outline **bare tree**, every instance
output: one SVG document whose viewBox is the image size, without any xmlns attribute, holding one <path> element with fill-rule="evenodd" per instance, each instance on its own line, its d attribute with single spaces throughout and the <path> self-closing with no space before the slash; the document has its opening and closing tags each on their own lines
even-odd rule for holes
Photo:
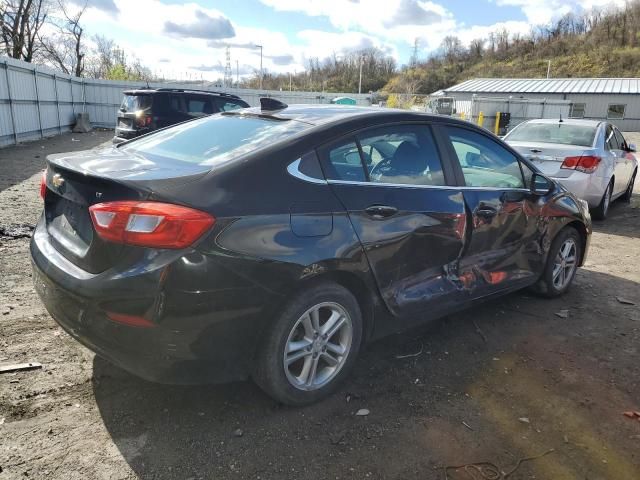
<svg viewBox="0 0 640 480">
<path fill-rule="evenodd" d="M 50 16 L 50 23 L 56 27 L 56 33 L 46 36 L 40 38 L 43 59 L 57 67 L 67 74 L 72 74 L 76 76 L 82 76 L 85 70 L 85 51 L 83 39 L 84 30 L 80 23 L 82 17 L 87 7 L 87 2 L 76 11 L 72 13 L 63 0 L 59 0 L 58 5 L 58 9 L 59 17 L 54 18 Z"/>
<path fill-rule="evenodd" d="M 39 46 L 38 37 L 41 28 L 47 19 L 48 11 L 48 0 L 1 0 L 0 5 L 0 48 L 10 57 L 31 62 Z"/>
</svg>

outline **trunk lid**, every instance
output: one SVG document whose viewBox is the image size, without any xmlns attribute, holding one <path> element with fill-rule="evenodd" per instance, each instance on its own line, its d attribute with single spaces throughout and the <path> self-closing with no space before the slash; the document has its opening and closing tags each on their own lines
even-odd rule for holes
<svg viewBox="0 0 640 480">
<path fill-rule="evenodd" d="M 125 255 L 134 253 L 140 247 L 131 247 L 104 241 L 95 232 L 89 211 L 90 206 L 97 203 L 121 200 L 146 200 L 153 196 L 155 191 L 168 183 L 173 187 L 193 180 L 209 171 L 207 167 L 166 160 L 160 161 L 124 153 L 114 148 L 52 155 L 47 157 L 47 188 L 44 211 L 46 228 L 54 248 L 74 264 L 91 273 L 98 273 L 112 266 Z"/>
<path fill-rule="evenodd" d="M 510 141 L 506 140 L 508 144 L 525 158 L 532 162 L 543 174 L 558 178 L 565 178 L 571 175 L 575 171 L 570 169 L 562 169 L 561 166 L 566 157 L 593 155 L 597 155 L 596 150 L 592 148 L 573 145 L 559 144 L 551 143 Z"/>
</svg>

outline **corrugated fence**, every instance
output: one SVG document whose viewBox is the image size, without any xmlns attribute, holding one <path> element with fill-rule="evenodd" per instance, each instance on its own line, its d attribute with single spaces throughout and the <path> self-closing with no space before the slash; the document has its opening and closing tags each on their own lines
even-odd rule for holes
<svg viewBox="0 0 640 480">
<path fill-rule="evenodd" d="M 0 146 L 4 146 L 55 135 L 72 130 L 77 112 L 88 112 L 93 126 L 111 128 L 115 126 L 116 113 L 122 99 L 123 90 L 131 88 L 148 86 L 146 82 L 132 82 L 86 79 L 57 73 L 49 69 L 6 57 L 0 57 Z M 370 105 L 370 95 L 364 94 L 313 92 L 278 91 L 220 88 L 208 83 L 149 83 L 150 87 L 187 88 L 218 91 L 236 94 L 253 106 L 259 105 L 259 98 L 266 96 L 276 98 L 287 103 L 301 103 L 310 104 L 329 103 L 334 97 L 347 96 L 355 99 L 359 105 Z"/>
</svg>

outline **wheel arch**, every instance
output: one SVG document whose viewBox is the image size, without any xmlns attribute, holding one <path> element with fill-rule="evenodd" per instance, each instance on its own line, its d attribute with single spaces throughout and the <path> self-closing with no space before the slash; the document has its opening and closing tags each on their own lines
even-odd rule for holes
<svg viewBox="0 0 640 480">
<path fill-rule="evenodd" d="M 303 291 L 323 283 L 336 283 L 349 291 L 355 298 L 360 308 L 363 325 L 363 340 L 366 341 L 372 337 L 375 323 L 374 319 L 375 315 L 376 306 L 379 302 L 376 297 L 377 291 L 371 286 L 360 276 L 353 272 L 345 270 L 328 270 L 309 277 L 300 279 L 296 285 L 279 306 L 276 310 L 276 314 L 280 311 L 291 297 L 299 294 Z"/>
<path fill-rule="evenodd" d="M 558 236 L 562 231 L 569 227 L 574 228 L 578 233 L 580 237 L 581 243 L 581 254 L 579 262 L 579 267 L 583 265 L 585 258 L 587 244 L 588 232 L 586 226 L 581 222 L 577 220 L 568 223 L 561 229 L 557 232 L 554 238 Z"/>
</svg>

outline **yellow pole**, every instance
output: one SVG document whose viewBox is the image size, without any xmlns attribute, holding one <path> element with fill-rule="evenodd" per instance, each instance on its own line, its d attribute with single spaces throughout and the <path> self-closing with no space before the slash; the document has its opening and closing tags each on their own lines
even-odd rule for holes
<svg viewBox="0 0 640 480">
<path fill-rule="evenodd" d="M 478 126 L 482 127 L 484 122 L 484 115 L 482 111 L 480 113 L 479 111 L 478 122 Z"/>
<path fill-rule="evenodd" d="M 494 134 L 497 136 L 499 132 L 500 114 L 500 112 L 496 112 L 496 117 L 494 129 Z"/>
</svg>

